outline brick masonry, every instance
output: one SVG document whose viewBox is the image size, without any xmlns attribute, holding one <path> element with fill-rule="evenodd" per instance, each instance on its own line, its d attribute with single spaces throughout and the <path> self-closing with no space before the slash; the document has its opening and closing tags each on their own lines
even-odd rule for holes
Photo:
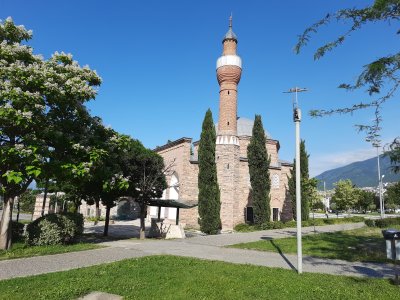
<svg viewBox="0 0 400 300">
<path fill-rule="evenodd" d="M 250 196 L 250 179 L 247 158 L 247 146 L 250 140 L 248 136 L 239 137 L 240 146 L 232 145 L 217 145 L 216 150 L 218 181 L 221 192 L 221 218 L 223 229 L 227 231 L 232 230 L 235 225 L 245 222 L 245 210 L 247 206 L 251 206 L 252 202 Z M 179 198 L 182 202 L 197 203 L 198 199 L 198 183 L 197 144 L 193 149 L 195 155 L 190 156 L 190 150 L 192 143 L 192 139 L 182 139 L 180 143 L 157 152 L 163 157 L 166 164 L 174 160 L 173 170 L 179 179 Z M 278 157 L 279 143 L 274 140 L 268 139 L 266 145 L 268 153 L 271 158 L 270 177 L 272 183 L 274 175 L 278 176 L 278 183 L 276 186 L 272 185 L 270 193 L 271 208 L 279 208 L 279 219 L 284 220 L 292 219 L 290 203 L 288 195 L 288 178 L 292 166 L 278 163 Z M 187 226 L 193 228 L 198 228 L 198 212 L 197 207 L 190 209 L 180 209 L 180 221 Z M 170 181 L 171 176 L 167 176 L 167 182 Z"/>
<path fill-rule="evenodd" d="M 216 158 L 218 182 L 221 196 L 221 214 L 222 231 L 228 231 L 233 230 L 234 226 L 245 221 L 245 212 L 247 207 L 252 205 L 250 179 L 247 158 L 247 148 L 251 136 L 237 136 L 237 107 L 238 85 L 241 78 L 241 59 L 236 55 L 237 41 L 230 32 L 230 38 L 224 39 L 222 56 L 217 60 L 217 79 L 220 86 L 219 115 L 216 149 Z M 198 176 L 197 151 L 198 143 L 194 143 L 194 155 L 189 154 L 192 146 L 192 139 L 183 138 L 155 149 L 164 159 L 166 166 L 174 161 L 173 172 L 179 180 L 179 199 L 183 202 L 198 202 Z M 270 194 L 271 212 L 271 219 L 273 207 L 279 209 L 278 219 L 291 219 L 291 209 L 288 196 L 288 178 L 290 174 L 291 164 L 280 164 L 278 153 L 280 145 L 277 140 L 267 139 L 266 148 L 271 160 L 270 168 L 271 188 Z M 196 207 L 191 209 L 182 209 L 180 214 L 182 223 L 188 226 L 198 228 L 198 211 Z M 169 194 L 167 190 L 164 196 L 168 199 Z M 167 181 L 170 182 L 171 177 L 167 175 Z"/>
</svg>

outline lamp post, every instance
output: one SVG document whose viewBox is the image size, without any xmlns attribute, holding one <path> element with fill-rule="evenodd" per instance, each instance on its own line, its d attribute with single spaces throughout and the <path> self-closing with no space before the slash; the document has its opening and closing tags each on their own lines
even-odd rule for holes
<svg viewBox="0 0 400 300">
<path fill-rule="evenodd" d="M 379 148 L 379 144 L 376 144 L 377 154 L 377 158 L 378 176 L 378 183 L 379 195 L 380 211 L 381 219 L 385 218 L 384 217 L 384 210 L 382 196 L 382 184 L 381 186 L 382 178 L 384 177 L 381 177 L 380 164 Z"/>
<path fill-rule="evenodd" d="M 298 105 L 298 93 L 307 91 L 307 89 L 295 87 L 290 89 L 283 93 L 294 93 L 295 95 L 293 102 L 293 120 L 295 124 L 295 130 L 296 168 L 296 213 L 297 235 L 297 270 L 300 275 L 302 272 L 302 243 L 301 220 L 301 189 L 300 166 L 300 129 L 301 115 L 301 111 Z"/>
<path fill-rule="evenodd" d="M 384 204 L 383 189 L 383 179 L 385 176 L 386 175 L 381 175 L 379 183 L 379 192 L 381 207 L 381 214 L 383 219 L 385 216 L 385 208 Z"/>
</svg>

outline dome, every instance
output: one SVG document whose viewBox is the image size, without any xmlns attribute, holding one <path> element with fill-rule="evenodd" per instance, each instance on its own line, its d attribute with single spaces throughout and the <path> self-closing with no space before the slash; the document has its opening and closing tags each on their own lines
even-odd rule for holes
<svg viewBox="0 0 400 300">
<path fill-rule="evenodd" d="M 240 136 L 252 136 L 252 132 L 254 121 L 254 120 L 246 118 L 240 117 L 238 117 L 237 120 L 237 135 Z M 267 138 L 271 139 L 272 138 L 269 132 L 264 128 L 265 133 L 267 137 Z M 218 123 L 215 124 L 216 130 L 217 134 L 218 132 Z"/>
<path fill-rule="evenodd" d="M 229 39 L 234 40 L 237 44 L 237 37 L 235 33 L 233 32 L 232 27 L 232 14 L 229 19 L 229 29 L 228 31 L 225 35 L 222 42 L 224 42 L 224 41 Z"/>
<path fill-rule="evenodd" d="M 223 42 L 228 39 L 231 39 L 236 41 L 237 43 L 237 37 L 235 33 L 233 31 L 231 27 L 230 27 L 228 31 L 225 35 L 223 39 Z"/>
</svg>

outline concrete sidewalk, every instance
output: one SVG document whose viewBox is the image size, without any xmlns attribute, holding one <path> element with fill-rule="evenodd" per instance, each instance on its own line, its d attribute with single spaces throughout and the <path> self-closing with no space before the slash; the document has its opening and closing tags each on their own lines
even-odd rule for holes
<svg viewBox="0 0 400 300">
<path fill-rule="evenodd" d="M 101 243 L 108 248 L 29 258 L 0 261 L 0 279 L 19 277 L 61 271 L 122 260 L 128 258 L 134 258 L 153 255 L 172 255 L 222 261 L 234 263 L 294 269 L 297 264 L 297 256 L 268 252 L 227 248 L 221 246 L 264 239 L 280 238 L 295 235 L 295 229 L 281 229 L 247 233 L 224 234 L 213 236 L 202 236 L 181 240 L 121 240 Z M 303 272 L 323 273 L 339 275 L 381 278 L 394 276 L 394 266 L 387 264 L 351 262 L 309 257 L 304 257 L 303 266 Z M 346 229 L 359 228 L 363 224 L 344 224 L 317 227 L 317 232 L 329 232 Z M 304 228 L 304 232 L 309 233 L 313 232 L 313 228 Z"/>
</svg>

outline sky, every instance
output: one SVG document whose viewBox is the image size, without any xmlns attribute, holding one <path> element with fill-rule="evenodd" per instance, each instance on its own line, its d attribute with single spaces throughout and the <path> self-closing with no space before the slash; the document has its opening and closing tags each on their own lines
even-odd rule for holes
<svg viewBox="0 0 400 300">
<path fill-rule="evenodd" d="M 349 24 L 333 22 L 319 31 L 298 56 L 292 50 L 303 30 L 327 14 L 345 7 L 362 7 L 373 1 L 318 1 L 314 0 L 290 1 L 241 1 L 237 0 L 169 1 L 162 0 L 132 1 L 78 0 L 60 1 L 0 0 L 0 20 L 11 16 L 16 24 L 21 24 L 33 31 L 33 39 L 28 42 L 36 54 L 41 54 L 46 58 L 56 51 L 71 53 L 75 60 L 96 70 L 103 80 L 96 99 L 88 103 L 91 113 L 101 117 L 106 125 L 140 140 L 149 149 L 183 137 L 192 137 L 194 142 L 199 139 L 203 119 L 208 107 L 212 110 L 214 122 L 218 122 L 219 87 L 216 78 L 215 62 L 222 52 L 222 38 L 227 31 L 229 15 L 233 14 L 233 29 L 238 38 L 238 55 L 242 57 L 243 69 L 238 91 L 238 116 L 252 118 L 257 114 L 261 115 L 265 129 L 280 142 L 280 159 L 292 161 L 295 154 L 295 130 L 292 118 L 292 96 L 282 92 L 296 86 L 308 88 L 308 92 L 298 95 L 302 111 L 301 136 L 306 142 L 306 148 L 310 156 L 310 174 L 314 176 L 326 170 L 369 158 L 376 155 L 376 149 L 366 142 L 364 133 L 358 133 L 354 125 L 370 123 L 374 116 L 372 110 L 363 110 L 353 114 L 311 119 L 308 113 L 312 109 L 324 109 L 344 107 L 370 99 L 364 91 L 348 92 L 337 88 L 340 83 L 352 83 L 361 71 L 362 66 L 382 56 L 397 53 L 399 23 L 374 23 L 351 35 L 345 43 L 318 61 L 314 61 L 313 54 L 318 47 L 332 40 L 347 29 Z M 384 106 L 381 136 L 384 144 L 399 136 L 398 113 L 400 108 L 399 93 Z"/>
</svg>

